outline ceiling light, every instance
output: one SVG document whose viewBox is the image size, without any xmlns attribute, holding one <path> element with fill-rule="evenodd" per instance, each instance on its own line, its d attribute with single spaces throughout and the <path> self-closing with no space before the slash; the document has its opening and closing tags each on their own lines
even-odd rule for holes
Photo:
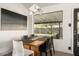
<svg viewBox="0 0 79 59">
<path fill-rule="evenodd" d="M 29 8 L 30 12 L 30 14 L 35 14 L 36 12 L 40 12 L 41 8 L 36 4 L 33 5 Z"/>
</svg>

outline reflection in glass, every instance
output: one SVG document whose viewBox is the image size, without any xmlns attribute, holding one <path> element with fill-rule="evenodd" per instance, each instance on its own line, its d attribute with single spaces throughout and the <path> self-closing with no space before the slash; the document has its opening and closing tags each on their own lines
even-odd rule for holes
<svg viewBox="0 0 79 59">
<path fill-rule="evenodd" d="M 51 36 L 51 35 L 55 38 L 57 39 L 62 38 L 62 23 L 58 22 L 59 23 L 53 23 L 49 24 L 51 23 L 41 24 L 34 24 L 34 33 L 38 35 L 40 35 Z"/>
</svg>

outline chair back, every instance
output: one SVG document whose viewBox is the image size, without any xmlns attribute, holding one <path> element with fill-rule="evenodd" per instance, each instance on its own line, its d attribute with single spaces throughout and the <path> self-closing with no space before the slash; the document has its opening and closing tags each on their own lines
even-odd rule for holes
<svg viewBox="0 0 79 59">
<path fill-rule="evenodd" d="M 24 56 L 24 52 L 23 43 L 22 41 L 13 40 L 13 56 Z"/>
</svg>

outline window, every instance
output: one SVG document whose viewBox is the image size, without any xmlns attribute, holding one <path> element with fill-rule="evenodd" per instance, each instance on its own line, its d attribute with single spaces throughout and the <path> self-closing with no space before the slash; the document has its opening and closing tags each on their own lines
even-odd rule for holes
<svg viewBox="0 0 79 59">
<path fill-rule="evenodd" d="M 62 39 L 63 35 L 62 33 L 63 33 L 62 27 L 63 21 L 63 11 L 56 11 L 54 12 L 44 13 L 40 15 L 38 14 L 34 16 L 35 23 L 34 26 L 34 31 L 36 35 L 38 35 L 51 36 L 51 35 L 56 39 Z"/>
<path fill-rule="evenodd" d="M 38 35 L 51 36 L 52 35 L 55 39 L 59 39 L 62 38 L 62 22 L 55 22 L 51 23 L 44 23 L 38 24 L 34 24 L 34 32 L 37 36 Z"/>
</svg>

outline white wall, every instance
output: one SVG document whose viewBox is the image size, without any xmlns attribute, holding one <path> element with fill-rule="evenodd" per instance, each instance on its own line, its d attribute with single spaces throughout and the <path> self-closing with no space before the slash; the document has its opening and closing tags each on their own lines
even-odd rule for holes
<svg viewBox="0 0 79 59">
<path fill-rule="evenodd" d="M 63 39 L 57 40 L 58 39 L 54 39 L 55 50 L 57 51 L 66 52 L 64 53 L 69 53 L 73 54 L 73 19 L 74 21 L 73 16 L 73 12 L 74 8 L 79 8 L 79 4 L 74 4 L 70 3 L 70 4 L 65 3 L 63 4 L 58 4 L 56 5 L 43 8 L 42 7 L 43 13 L 45 13 L 57 11 L 63 10 Z M 71 48 L 71 50 L 68 50 L 69 45 Z M 69 23 L 71 23 L 71 27 L 68 26 Z"/>
<path fill-rule="evenodd" d="M 14 39 L 14 38 L 21 38 L 23 35 L 28 35 L 29 32 L 31 34 L 32 31 L 31 31 L 32 30 L 31 27 L 33 27 L 31 26 L 32 24 L 31 24 L 31 17 L 28 15 L 28 10 L 22 4 L 12 3 L 11 4 L 6 3 L 6 4 L 0 4 L 0 8 L 4 8 L 15 12 L 20 14 L 22 14 L 27 16 L 27 30 L 24 31 L 20 31 L 20 30 L 16 31 L 14 30 L 14 31 L 11 30 L 11 31 L 0 31 L 0 55 L 3 55 L 8 53 L 11 52 L 12 49 L 12 42 L 11 41 L 12 41 L 12 39 Z M 0 17 L 0 20 L 1 20 L 1 17 Z M 2 22 L 0 21 L 0 23 Z M 0 15 L 1 16 L 1 15 Z M 29 16 L 29 17 L 28 16 Z"/>
<path fill-rule="evenodd" d="M 26 35 L 26 31 L 0 31 L 0 55 L 3 55 L 8 53 L 12 51 L 12 41 L 13 39 L 20 38 L 24 35 Z"/>
<path fill-rule="evenodd" d="M 32 19 L 33 21 L 32 16 L 33 15 L 28 15 L 27 25 L 28 23 L 27 30 L 28 36 L 31 34 L 33 34 L 33 24 Z"/>
</svg>

